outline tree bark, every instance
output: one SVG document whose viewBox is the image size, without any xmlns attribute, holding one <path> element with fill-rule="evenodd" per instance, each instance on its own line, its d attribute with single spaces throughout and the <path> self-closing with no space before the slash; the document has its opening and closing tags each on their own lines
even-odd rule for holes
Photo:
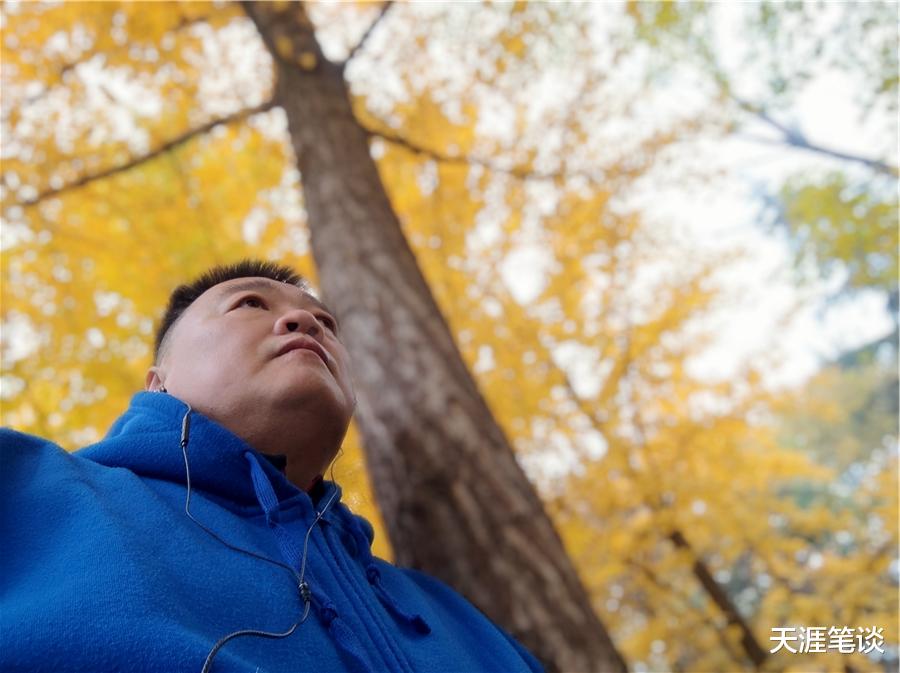
<svg viewBox="0 0 900 673">
<path fill-rule="evenodd" d="M 558 535 L 464 363 L 448 327 L 417 264 L 370 155 L 366 134 L 354 118 L 341 67 L 324 58 L 302 3 L 248 3 L 244 5 L 274 59 L 277 77 L 276 100 L 286 111 L 291 139 L 301 173 L 312 246 L 323 295 L 342 320 L 343 337 L 351 354 L 359 400 L 357 421 L 361 431 L 373 485 L 399 565 L 421 569 L 453 586 L 533 652 L 549 671 L 626 671 L 626 666 L 597 616 Z"/>
</svg>

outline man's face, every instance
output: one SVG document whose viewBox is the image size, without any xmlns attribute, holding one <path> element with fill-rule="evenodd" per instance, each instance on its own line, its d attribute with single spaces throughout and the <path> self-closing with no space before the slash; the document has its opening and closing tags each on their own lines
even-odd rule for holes
<svg viewBox="0 0 900 673">
<path fill-rule="evenodd" d="M 349 355 L 340 340 L 338 324 L 332 313 L 312 296 L 295 286 L 260 277 L 229 280 L 209 289 L 188 307 L 170 331 L 161 362 L 148 373 L 148 387 L 152 387 L 154 370 L 170 392 L 199 411 L 213 418 L 240 435 L 239 427 L 259 427 L 267 422 L 278 423 L 286 414 L 314 418 L 316 427 L 309 429 L 323 437 L 335 436 L 339 445 L 354 410 L 355 401 L 349 367 Z"/>
</svg>

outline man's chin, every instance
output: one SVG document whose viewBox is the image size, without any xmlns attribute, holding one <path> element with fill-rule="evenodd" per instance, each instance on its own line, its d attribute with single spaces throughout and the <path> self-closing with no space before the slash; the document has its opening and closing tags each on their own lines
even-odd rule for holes
<svg viewBox="0 0 900 673">
<path fill-rule="evenodd" d="M 311 412 L 328 417 L 332 416 L 339 418 L 347 415 L 348 404 L 343 393 L 333 385 L 327 385 L 320 381 L 309 380 L 292 384 L 266 393 L 264 397 L 270 399 L 274 406 L 287 409 L 296 413 Z"/>
</svg>

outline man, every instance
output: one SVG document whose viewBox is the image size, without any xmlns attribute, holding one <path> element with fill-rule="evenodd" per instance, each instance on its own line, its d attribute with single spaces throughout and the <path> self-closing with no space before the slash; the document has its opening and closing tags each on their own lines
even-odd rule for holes
<svg viewBox="0 0 900 673">
<path fill-rule="evenodd" d="M 2 563 L 0 671 L 232 671 L 244 673 L 316 671 L 541 671 L 533 657 L 457 593 L 421 573 L 395 567 L 371 555 L 372 527 L 340 503 L 340 488 L 322 478 L 343 440 L 356 404 L 348 359 L 337 320 L 292 270 L 270 263 L 247 261 L 213 270 L 174 291 L 157 334 L 155 360 L 146 377 L 146 392 L 138 393 L 103 441 L 70 455 L 44 439 L 2 430 Z"/>
</svg>

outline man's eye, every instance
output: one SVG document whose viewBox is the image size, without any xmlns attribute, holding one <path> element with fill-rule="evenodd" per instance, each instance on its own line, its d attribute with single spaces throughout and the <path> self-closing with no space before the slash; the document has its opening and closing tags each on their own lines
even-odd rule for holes
<svg viewBox="0 0 900 673">
<path fill-rule="evenodd" d="M 337 331 L 336 330 L 336 323 L 334 319 L 327 315 L 321 315 L 317 317 L 327 328 L 333 332 Z"/>
<path fill-rule="evenodd" d="M 238 306 L 247 306 L 253 308 L 265 308 L 264 302 L 260 299 L 256 297 L 250 296 L 251 297 L 246 297 L 240 300 Z"/>
</svg>

